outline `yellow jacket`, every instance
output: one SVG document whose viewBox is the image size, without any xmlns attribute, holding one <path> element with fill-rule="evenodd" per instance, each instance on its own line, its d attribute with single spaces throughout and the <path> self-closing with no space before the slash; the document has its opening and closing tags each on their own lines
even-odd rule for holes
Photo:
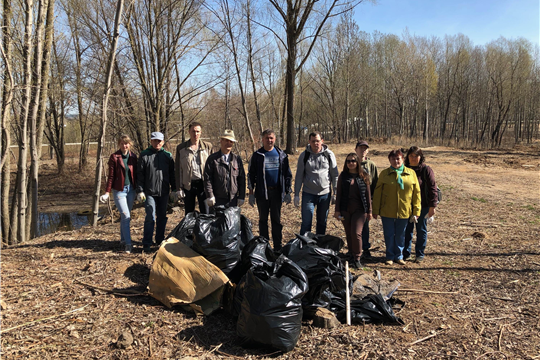
<svg viewBox="0 0 540 360">
<path fill-rule="evenodd" d="M 373 207 L 372 211 L 373 215 L 378 215 L 389 218 L 408 219 L 413 215 L 420 216 L 421 208 L 421 192 L 418 180 L 415 171 L 405 166 L 401 176 L 403 180 L 404 189 L 400 188 L 397 182 L 397 172 L 390 167 L 381 172 L 373 196 Z"/>
</svg>

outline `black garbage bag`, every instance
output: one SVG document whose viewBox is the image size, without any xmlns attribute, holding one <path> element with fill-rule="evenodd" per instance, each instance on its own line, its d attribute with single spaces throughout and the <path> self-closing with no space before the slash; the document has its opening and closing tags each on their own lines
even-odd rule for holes
<svg viewBox="0 0 540 360">
<path fill-rule="evenodd" d="M 381 294 L 370 294 L 361 299 L 351 299 L 350 303 L 351 315 L 351 323 L 355 324 L 372 323 L 399 324 L 403 325 L 404 323 L 400 318 L 396 316 L 389 302 L 385 301 Z M 336 313 L 336 316 L 341 323 L 346 323 L 345 299 L 341 297 L 333 297 L 330 309 L 331 310 Z"/>
<path fill-rule="evenodd" d="M 297 343 L 301 330 L 301 324 L 303 313 L 301 303 L 301 299 L 308 290 L 307 276 L 294 262 L 282 255 L 272 264 L 264 263 L 249 270 L 238 287 L 235 294 L 242 297 L 241 308 L 237 323 L 237 333 L 244 341 L 267 345 L 285 352 L 292 350 Z"/>
<path fill-rule="evenodd" d="M 195 211 L 194 212 L 188 213 L 180 223 L 170 232 L 166 238 L 174 237 L 183 243 L 191 248 L 193 245 L 193 231 L 195 227 L 196 222 L 199 217 L 199 212 Z"/>
<path fill-rule="evenodd" d="M 217 206 L 215 214 L 200 214 L 196 222 L 193 233 L 193 249 L 222 270 L 227 275 L 236 265 L 240 258 L 240 243 L 241 233 L 240 208 L 236 207 L 225 208 Z"/>
<path fill-rule="evenodd" d="M 305 236 L 297 235 L 297 237 L 288 242 L 282 249 L 282 254 L 286 256 L 296 263 L 308 276 L 309 286 L 309 290 L 302 300 L 304 310 L 307 317 L 312 316 L 318 307 L 327 308 L 330 306 L 331 298 L 331 293 L 345 294 L 346 284 L 346 278 L 344 266 L 336 252 L 330 249 L 325 249 L 318 246 L 315 240 Z M 349 280 L 352 284 L 352 275 Z"/>
<path fill-rule="evenodd" d="M 309 237 L 316 241 L 317 245 L 322 248 L 334 250 L 338 254 L 343 247 L 344 247 L 345 243 L 343 239 L 342 238 L 331 235 L 326 235 L 314 234 L 316 235 L 311 234 Z"/>
<path fill-rule="evenodd" d="M 241 226 L 241 238 L 240 251 L 242 251 L 244 246 L 254 237 L 252 231 L 252 223 L 246 216 L 242 215 L 240 216 Z"/>
<path fill-rule="evenodd" d="M 244 247 L 241 254 L 241 261 L 239 261 L 237 265 L 228 275 L 230 280 L 234 283 L 238 283 L 240 279 L 244 276 L 251 267 L 262 265 L 264 263 L 273 263 L 277 258 L 267 238 L 259 236 L 257 237 L 253 237 Z"/>
</svg>

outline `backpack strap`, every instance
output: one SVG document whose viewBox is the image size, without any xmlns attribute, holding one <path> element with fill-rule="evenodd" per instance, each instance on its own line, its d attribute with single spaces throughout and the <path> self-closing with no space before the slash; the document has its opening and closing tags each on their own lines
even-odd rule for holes
<svg viewBox="0 0 540 360">
<path fill-rule="evenodd" d="M 309 158 L 311 153 L 306 150 L 304 152 L 304 157 L 303 161 L 304 167 L 304 175 L 305 173 L 306 164 Z M 331 158 L 329 154 L 325 151 L 323 152 L 323 156 L 325 156 L 326 157 L 329 164 L 329 170 L 332 168 L 331 163 Z"/>
</svg>

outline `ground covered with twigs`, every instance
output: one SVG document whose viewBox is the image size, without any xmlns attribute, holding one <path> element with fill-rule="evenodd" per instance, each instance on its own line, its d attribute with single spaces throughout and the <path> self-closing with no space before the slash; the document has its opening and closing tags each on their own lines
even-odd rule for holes
<svg viewBox="0 0 540 360">
<path fill-rule="evenodd" d="M 438 147 L 426 148 L 427 162 L 434 168 L 443 197 L 434 222 L 429 228 L 427 253 L 424 263 L 388 266 L 384 264 L 384 244 L 380 220 L 371 224 L 374 261 L 365 264 L 365 268 L 355 273 L 380 271 L 384 280 L 398 279 L 402 285 L 394 296 L 405 302 L 405 307 L 397 314 L 406 324 L 401 326 L 375 325 L 343 326 L 330 330 L 315 328 L 306 320 L 296 349 L 286 354 L 263 348 L 243 348 L 235 333 L 235 321 L 224 310 L 204 318 L 178 308 L 168 309 L 145 293 L 153 255 L 141 254 L 143 209 L 138 209 L 131 228 L 137 250 L 131 255 L 119 251 L 119 225 L 105 218 L 97 228 L 85 227 L 77 230 L 46 235 L 23 244 L 1 249 L 1 357 L 7 359 L 23 358 L 50 359 L 118 359 L 167 358 L 176 359 L 261 358 L 274 357 L 286 359 L 445 359 L 456 358 L 479 359 L 540 359 L 540 196 L 539 192 L 540 146 L 523 146 L 504 151 L 473 151 Z M 289 205 L 283 207 L 284 239 L 291 239 L 300 226 L 300 211 Z M 372 143 L 372 158 L 381 170 L 388 166 L 386 155 L 393 145 Z M 336 152 L 341 169 L 346 154 L 354 149 L 352 145 L 329 146 Z M 332 217 L 329 221 L 328 233 L 344 237 L 343 228 Z M 241 211 L 252 220 L 257 235 L 257 212 L 246 204 Z M 172 229 L 184 217 L 182 211 L 169 215 L 168 229 Z M 91 190 L 92 175 L 87 177 L 88 184 L 78 185 Z M 73 200 L 88 203 L 88 193 Z M 295 165 L 297 157 L 293 156 L 290 162 Z M 54 196 L 51 189 L 46 195 Z"/>
</svg>

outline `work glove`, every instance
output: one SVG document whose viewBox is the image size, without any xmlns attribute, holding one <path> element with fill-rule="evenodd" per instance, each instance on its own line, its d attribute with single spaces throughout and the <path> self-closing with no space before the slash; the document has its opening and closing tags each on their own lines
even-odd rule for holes
<svg viewBox="0 0 540 360">
<path fill-rule="evenodd" d="M 300 205 L 300 198 L 299 196 L 295 196 L 294 199 L 294 205 L 295 207 L 299 207 Z"/>
<path fill-rule="evenodd" d="M 175 204 L 177 201 L 178 200 L 176 192 L 171 192 L 169 195 L 169 202 L 172 202 L 172 204 Z"/>
<path fill-rule="evenodd" d="M 216 201 L 215 197 L 212 197 L 205 200 L 205 201 L 208 207 L 211 207 L 215 205 Z"/>
<path fill-rule="evenodd" d="M 99 200 L 100 200 L 101 203 L 106 203 L 109 198 L 109 193 L 105 193 L 104 195 L 100 196 Z"/>
<path fill-rule="evenodd" d="M 185 196 L 185 194 L 183 190 L 181 189 L 179 189 L 176 193 L 177 199 L 183 199 Z"/>
<path fill-rule="evenodd" d="M 284 202 L 287 204 L 290 204 L 291 202 L 291 197 L 290 193 L 288 194 L 286 194 L 284 198 Z"/>
<path fill-rule="evenodd" d="M 256 202 L 254 194 L 253 194 L 249 195 L 249 197 L 248 202 L 249 200 L 249 205 L 253 207 L 255 206 Z"/>
<path fill-rule="evenodd" d="M 434 216 L 432 216 L 427 219 L 427 224 L 432 224 L 434 221 Z"/>
<path fill-rule="evenodd" d="M 413 216 L 410 217 L 409 220 L 410 223 L 417 223 L 418 221 L 417 222 L 418 217 L 413 215 Z"/>
<path fill-rule="evenodd" d="M 144 193 L 145 192 L 139 192 L 137 196 L 137 200 L 140 202 L 144 202 L 146 201 L 146 197 Z"/>
<path fill-rule="evenodd" d="M 237 202 L 237 206 L 240 207 L 244 204 L 245 200 L 243 199 L 238 199 Z"/>
</svg>

